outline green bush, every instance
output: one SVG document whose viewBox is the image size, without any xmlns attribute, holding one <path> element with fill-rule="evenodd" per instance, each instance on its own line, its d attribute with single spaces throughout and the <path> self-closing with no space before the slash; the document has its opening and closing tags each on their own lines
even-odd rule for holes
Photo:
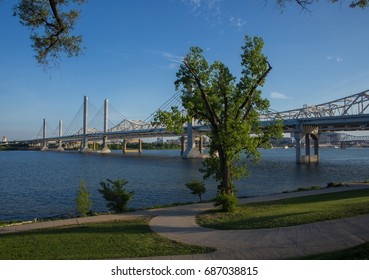
<svg viewBox="0 0 369 280">
<path fill-rule="evenodd" d="M 220 206 L 221 211 L 226 212 L 232 212 L 235 210 L 238 203 L 238 199 L 234 194 L 230 194 L 230 195 L 223 192 L 219 191 L 216 197 L 215 202 L 215 206 Z"/>
<path fill-rule="evenodd" d="M 92 201 L 91 201 L 89 193 L 86 186 L 85 185 L 84 181 L 81 179 L 80 180 L 80 187 L 79 189 L 77 199 L 76 197 L 77 210 L 81 216 L 85 218 L 88 214 L 89 213 L 92 206 Z"/>
<path fill-rule="evenodd" d="M 203 195 L 206 191 L 206 188 L 204 182 L 199 181 L 195 180 L 192 181 L 185 184 L 188 189 L 190 189 L 192 194 L 194 195 L 198 195 L 199 197 L 200 202 L 202 202 L 202 193 Z"/>
<path fill-rule="evenodd" d="M 103 196 L 107 203 L 106 205 L 109 209 L 118 213 L 124 212 L 128 210 L 127 204 L 132 198 L 135 192 L 128 192 L 124 189 L 124 185 L 128 183 L 125 179 L 117 180 L 113 181 L 107 178 L 106 182 L 100 182 L 101 189 L 97 189 Z"/>
<path fill-rule="evenodd" d="M 343 187 L 347 186 L 348 185 L 342 182 L 330 182 L 328 183 L 327 184 L 327 188 Z"/>
</svg>

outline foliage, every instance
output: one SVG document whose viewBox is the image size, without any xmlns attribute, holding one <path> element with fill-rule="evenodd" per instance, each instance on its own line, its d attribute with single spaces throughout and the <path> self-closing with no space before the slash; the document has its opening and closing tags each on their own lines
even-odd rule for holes
<svg viewBox="0 0 369 280">
<path fill-rule="evenodd" d="M 148 218 L 142 218 L 140 219 L 128 220 L 112 222 L 89 224 L 85 227 L 71 227 L 37 230 L 26 232 L 5 234 L 1 235 L 0 250 L 0 260 L 13 260 L 17 259 L 34 260 L 48 260 L 59 259 L 76 260 L 137 258 L 141 257 L 200 254 L 213 252 L 214 250 L 210 248 L 184 244 L 164 238 L 152 232 L 148 224 Z"/>
<path fill-rule="evenodd" d="M 276 0 L 278 6 L 284 8 L 286 4 L 286 2 L 293 2 L 300 6 L 302 8 L 306 10 L 307 10 L 309 5 L 313 4 L 314 2 L 318 2 L 318 0 Z M 358 7 L 363 9 L 369 6 L 369 0 L 351 0 L 349 6 L 349 7 L 354 8 Z M 330 1 L 332 3 L 340 3 L 343 1 L 341 0 L 327 0 Z"/>
<path fill-rule="evenodd" d="M 86 217 L 88 213 L 89 213 L 92 206 L 92 201 L 90 200 L 90 196 L 86 186 L 85 185 L 84 181 L 81 179 L 80 180 L 80 187 L 79 189 L 77 199 L 76 197 L 77 210 L 80 214 L 82 217 Z"/>
<path fill-rule="evenodd" d="M 185 184 L 188 189 L 190 189 L 192 194 L 194 195 L 198 195 L 199 197 L 200 202 L 202 202 L 202 193 L 203 195 L 206 191 L 205 183 L 200 181 L 194 180 Z"/>
<path fill-rule="evenodd" d="M 171 112 L 160 110 L 154 115 L 154 119 L 153 120 L 152 125 L 157 127 L 162 125 L 164 123 L 168 131 L 172 131 L 177 133 L 178 134 L 184 133 L 183 132 L 183 124 L 190 119 L 187 116 L 183 115 L 181 111 L 176 106 L 172 106 L 174 107 L 171 107 Z"/>
<path fill-rule="evenodd" d="M 81 53 L 82 36 L 76 36 L 71 34 L 75 24 L 80 15 L 80 11 L 70 8 L 75 4 L 82 5 L 86 0 L 19 0 L 19 3 L 14 6 L 14 16 L 18 16 L 21 24 L 25 26 L 31 30 L 31 34 L 32 46 L 36 53 L 35 57 L 38 63 L 42 65 L 47 66 L 50 60 L 56 63 L 60 58 L 60 53 L 65 53 L 68 57 L 77 56 Z"/>
<path fill-rule="evenodd" d="M 212 213 L 202 214 L 197 217 L 197 222 L 202 226 L 218 229 L 227 230 L 284 227 L 335 219 L 351 217 L 369 213 L 369 189 L 361 189 L 324 194 L 307 196 L 255 203 L 250 203 L 238 206 L 233 213 L 224 213 L 217 211 Z"/>
<path fill-rule="evenodd" d="M 318 190 L 323 189 L 319 186 L 312 186 L 310 187 L 301 187 L 296 190 L 298 192 L 309 191 L 314 190 Z"/>
<path fill-rule="evenodd" d="M 238 198 L 232 193 L 233 194 L 228 194 L 224 192 L 220 191 L 217 194 L 215 201 L 215 206 L 220 206 L 220 210 L 223 212 L 234 212 L 238 203 Z"/>
<path fill-rule="evenodd" d="M 258 119 L 261 114 L 267 112 L 269 105 L 269 101 L 261 97 L 260 87 L 264 85 L 267 76 L 272 68 L 267 59 L 262 53 L 263 41 L 260 37 L 251 38 L 246 35 L 241 57 L 242 74 L 239 81 L 232 75 L 227 67 L 222 62 L 217 61 L 210 65 L 203 56 L 203 50 L 198 47 L 192 47 L 184 59 L 177 74 L 176 89 L 181 90 L 182 105 L 187 111 L 189 117 L 195 118 L 198 122 L 209 126 L 210 149 L 209 156 L 205 161 L 202 171 L 205 179 L 213 177 L 220 182 L 220 189 L 229 195 L 234 194 L 233 180 L 245 175 L 247 171 L 246 161 L 241 161 L 241 155 L 244 150 L 247 157 L 257 161 L 261 158 L 258 148 L 271 148 L 270 139 L 274 137 L 281 137 L 281 123 L 277 120 L 268 126 L 262 127 Z M 178 108 L 174 107 L 171 112 L 157 112 L 155 125 L 166 124 L 172 128 L 182 127 L 186 119 L 178 117 Z"/>
<path fill-rule="evenodd" d="M 125 179 L 117 180 L 113 181 L 107 178 L 106 182 L 100 182 L 101 189 L 97 189 L 103 196 L 107 203 L 106 205 L 109 209 L 118 213 L 124 212 L 128 210 L 127 204 L 132 198 L 135 192 L 128 192 L 124 189 L 124 185 L 128 183 Z"/>
<path fill-rule="evenodd" d="M 343 187 L 347 186 L 347 184 L 343 182 L 328 182 L 327 184 L 327 188 Z"/>
</svg>

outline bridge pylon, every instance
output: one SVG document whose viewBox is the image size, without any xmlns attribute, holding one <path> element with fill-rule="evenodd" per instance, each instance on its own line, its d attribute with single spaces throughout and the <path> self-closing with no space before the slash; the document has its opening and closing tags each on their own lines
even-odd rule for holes
<svg viewBox="0 0 369 280">
<path fill-rule="evenodd" d="M 41 151 L 49 150 L 48 149 L 47 143 L 48 145 L 46 138 L 46 120 L 44 117 L 43 122 L 43 137 Z"/>
<path fill-rule="evenodd" d="M 84 96 L 84 105 L 83 124 L 83 139 L 80 152 L 83 153 L 90 152 L 90 150 L 88 147 L 88 139 L 87 135 L 88 131 L 88 97 L 86 96 Z"/>
<path fill-rule="evenodd" d="M 62 120 L 60 120 L 59 123 L 59 138 L 57 150 L 60 151 L 64 151 L 64 149 L 62 145 Z"/>
<path fill-rule="evenodd" d="M 108 129 L 108 99 L 105 99 L 104 104 L 104 133 L 107 133 Z M 103 137 L 103 146 L 101 152 L 102 153 L 110 153 L 111 151 L 108 146 L 107 142 L 108 138 L 105 134 Z"/>
</svg>

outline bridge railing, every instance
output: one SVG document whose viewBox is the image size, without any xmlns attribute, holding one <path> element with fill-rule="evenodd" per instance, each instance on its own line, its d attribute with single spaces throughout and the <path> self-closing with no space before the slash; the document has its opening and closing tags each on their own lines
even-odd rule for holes
<svg viewBox="0 0 369 280">
<path fill-rule="evenodd" d="M 284 120 L 300 119 L 317 118 L 327 117 L 348 116 L 367 114 L 369 114 L 369 90 L 362 92 L 342 98 L 329 102 L 316 105 L 304 105 L 303 108 L 279 112 L 269 112 L 261 116 L 261 120 L 273 120 L 278 117 Z"/>
</svg>

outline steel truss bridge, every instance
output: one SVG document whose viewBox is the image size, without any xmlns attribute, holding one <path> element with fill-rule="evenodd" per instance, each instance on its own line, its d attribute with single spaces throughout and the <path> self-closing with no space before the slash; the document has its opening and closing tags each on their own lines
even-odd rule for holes
<svg viewBox="0 0 369 280">
<path fill-rule="evenodd" d="M 260 120 L 264 126 L 278 119 L 283 120 L 284 132 L 294 133 L 296 141 L 296 162 L 301 163 L 319 162 L 319 132 L 369 130 L 369 90 L 348 96 L 318 105 L 305 105 L 301 108 L 282 112 L 270 111 L 261 115 Z M 109 113 L 118 111 L 109 105 L 106 99 L 104 105 L 90 122 L 88 116 L 89 111 L 88 98 L 85 97 L 83 107 L 78 111 L 83 113 L 83 121 L 78 121 L 75 129 L 68 127 L 64 133 L 61 121 L 51 137 L 46 135 L 46 123 L 45 119 L 39 136 L 34 139 L 13 142 L 29 144 L 42 144 L 43 149 L 47 149 L 47 143 L 53 141 L 59 143 L 59 149 L 62 149 L 62 143 L 82 141 L 81 151 L 88 151 L 88 141 L 103 141 L 103 151 L 108 152 L 107 141 L 116 140 L 124 140 L 125 144 L 128 140 L 154 137 L 179 136 L 163 127 L 153 127 L 152 122 L 155 112 L 143 121 L 130 120 L 118 112 L 118 122 L 112 122 L 109 118 Z M 209 128 L 193 121 L 185 126 L 182 138 L 182 146 L 184 142 L 184 136 L 187 135 L 187 148 L 184 157 L 197 157 L 199 152 L 195 152 L 195 136 L 204 135 Z M 179 91 L 157 110 L 166 110 L 175 105 L 181 107 L 180 94 Z M 360 140 L 365 141 L 369 140 L 369 135 L 358 138 L 354 136 L 348 137 L 344 141 Z M 305 137 L 305 155 L 301 155 L 302 141 Z M 313 154 L 310 150 L 312 145 L 315 149 Z"/>
</svg>

